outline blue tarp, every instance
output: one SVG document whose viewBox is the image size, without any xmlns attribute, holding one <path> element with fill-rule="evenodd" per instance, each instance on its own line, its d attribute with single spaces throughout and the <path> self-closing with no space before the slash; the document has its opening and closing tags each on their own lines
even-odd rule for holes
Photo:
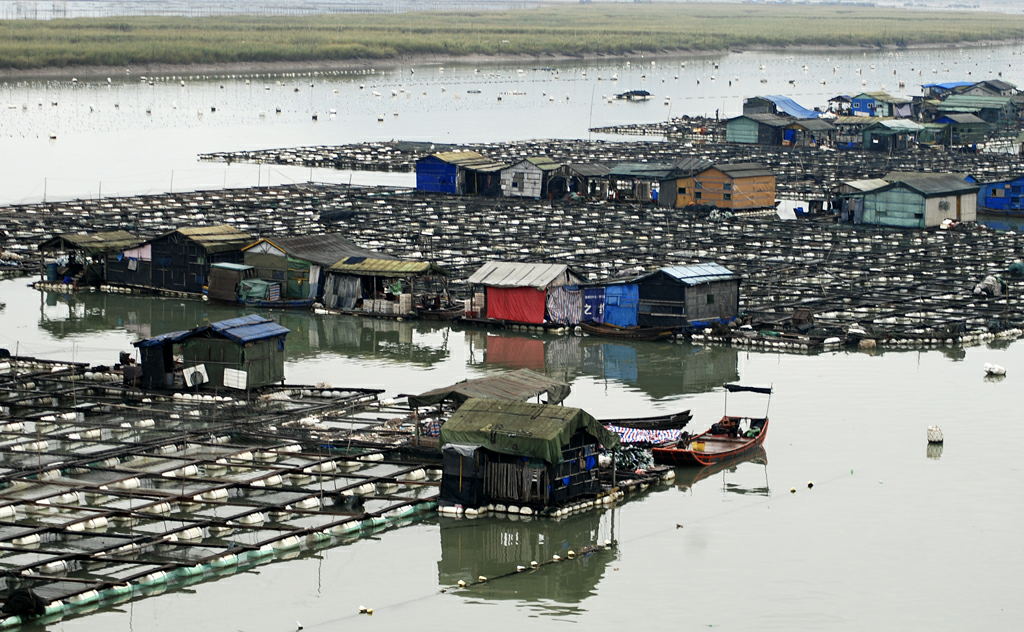
<svg viewBox="0 0 1024 632">
<path fill-rule="evenodd" d="M 582 320 L 586 322 L 604 323 L 605 295 L 605 288 L 602 287 L 584 288 L 584 303 Z"/>
<path fill-rule="evenodd" d="M 276 321 L 254 314 L 217 322 L 210 324 L 209 329 L 235 342 L 244 343 L 285 335 L 291 331 L 280 325 Z"/>
<path fill-rule="evenodd" d="M 630 327 L 637 326 L 639 298 L 639 287 L 635 284 L 627 284 L 623 285 L 613 285 L 605 287 L 605 302 L 604 319 L 605 323 L 622 327 Z"/>
<path fill-rule="evenodd" d="M 804 119 L 817 118 L 822 114 L 815 111 L 804 107 L 797 103 L 791 98 L 779 95 L 767 95 L 759 97 L 773 102 L 780 113 L 788 114 L 796 118 Z"/>
<path fill-rule="evenodd" d="M 188 337 L 193 332 L 190 330 L 168 332 L 132 343 L 136 348 L 141 348 L 157 346 L 167 343 L 176 343 L 181 341 Z"/>
<path fill-rule="evenodd" d="M 938 88 L 944 90 L 952 90 L 956 88 L 974 85 L 977 82 L 961 81 L 957 81 L 955 82 L 931 83 L 922 85 L 923 88 Z"/>
</svg>

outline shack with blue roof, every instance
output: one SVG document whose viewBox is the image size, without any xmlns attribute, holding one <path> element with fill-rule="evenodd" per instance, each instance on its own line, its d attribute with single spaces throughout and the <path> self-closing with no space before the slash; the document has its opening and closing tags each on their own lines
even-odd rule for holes
<svg viewBox="0 0 1024 632">
<path fill-rule="evenodd" d="M 189 330 L 168 332 L 132 343 L 139 350 L 142 373 L 139 384 L 144 388 L 177 390 L 200 388 L 249 390 L 284 381 L 285 338 L 290 331 L 273 320 L 256 314 L 251 314 L 200 326 Z"/>
</svg>

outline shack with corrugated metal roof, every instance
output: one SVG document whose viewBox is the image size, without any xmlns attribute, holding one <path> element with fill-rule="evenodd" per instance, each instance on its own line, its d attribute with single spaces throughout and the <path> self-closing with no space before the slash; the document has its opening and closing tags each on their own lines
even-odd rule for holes
<svg viewBox="0 0 1024 632">
<path fill-rule="evenodd" d="M 108 281 L 116 284 L 186 293 L 200 294 L 206 285 L 211 264 L 216 262 L 243 263 L 242 248 L 253 241 L 253 236 L 227 224 L 208 226 L 179 228 L 144 242 L 138 246 L 108 253 L 106 257 Z"/>
<path fill-rule="evenodd" d="M 62 233 L 54 235 L 37 245 L 38 252 L 60 259 L 48 261 L 44 269 L 44 281 L 60 281 L 82 285 L 98 286 L 106 282 L 107 254 L 129 248 L 141 242 L 142 238 L 122 230 L 85 233 Z"/>
<path fill-rule="evenodd" d="M 500 176 L 502 195 L 508 197 L 522 197 L 548 199 L 549 195 L 549 184 L 551 175 L 562 165 L 542 155 L 525 158 L 502 170 Z"/>
<path fill-rule="evenodd" d="M 776 176 L 766 167 L 758 163 L 732 163 L 707 165 L 687 178 L 680 178 L 675 181 L 675 206 L 679 208 L 695 205 L 705 205 L 728 210 L 748 210 L 774 207 L 776 192 Z"/>
<path fill-rule="evenodd" d="M 606 164 L 595 162 L 588 163 L 570 163 L 562 165 L 552 173 L 549 183 L 549 190 L 556 199 L 567 195 L 588 198 L 604 199 L 608 198 L 609 184 L 607 177 L 611 168 Z"/>
<path fill-rule="evenodd" d="M 840 197 L 840 220 L 854 223 L 907 228 L 920 228 L 937 227 L 945 220 L 976 221 L 978 185 L 965 181 L 963 174 L 890 172 L 882 179 L 845 182 Z"/>
<path fill-rule="evenodd" d="M 598 285 L 604 287 L 588 288 L 587 303 L 599 300 L 594 289 L 603 289 L 603 306 L 589 305 L 588 314 L 597 315 L 590 320 L 623 327 L 700 327 L 715 323 L 729 323 L 738 316 L 740 276 L 715 262 L 681 266 L 668 266 L 624 280 Z"/>
<path fill-rule="evenodd" d="M 255 268 L 255 277 L 267 283 L 279 285 L 279 299 L 287 301 L 307 300 L 311 301 L 323 299 L 328 269 L 337 262 L 350 258 L 370 258 L 384 260 L 394 260 L 393 256 L 360 247 L 340 233 L 325 233 L 310 235 L 286 235 L 261 238 L 243 248 L 244 263 Z"/>
<path fill-rule="evenodd" d="M 416 189 L 420 191 L 464 195 L 497 195 L 501 194 L 500 172 L 509 165 L 495 161 L 477 152 L 471 151 L 445 151 L 423 157 L 416 161 Z"/>
<path fill-rule="evenodd" d="M 577 286 L 585 279 L 565 264 L 492 261 L 486 263 L 474 272 L 467 281 L 470 285 L 484 288 L 484 293 L 475 293 L 467 306 L 467 317 L 507 323 L 526 324 L 575 324 L 581 321 L 583 305 L 583 291 Z"/>
<path fill-rule="evenodd" d="M 919 136 L 924 129 L 921 124 L 910 120 L 898 119 L 888 119 L 878 121 L 865 127 L 863 131 L 863 149 L 868 150 L 881 151 L 889 153 L 904 151 L 916 145 Z"/>
<path fill-rule="evenodd" d="M 600 490 L 598 475 L 598 456 L 602 448 L 613 449 L 619 445 L 618 437 L 604 428 L 593 416 L 578 408 L 489 399 L 468 399 L 441 427 L 443 466 L 440 503 L 475 508 L 492 502 L 536 509 L 562 504 L 577 498 L 596 495 Z"/>
<path fill-rule="evenodd" d="M 428 261 L 358 256 L 342 258 L 328 268 L 322 300 L 326 308 L 382 316 L 413 316 L 422 308 L 431 308 L 430 302 L 442 300 L 435 291 L 433 297 L 422 293 L 431 289 L 429 281 L 446 278 L 447 272 L 435 263 Z"/>
<path fill-rule="evenodd" d="M 139 349 L 142 369 L 141 384 L 142 388 L 161 389 L 225 388 L 248 390 L 284 381 L 285 338 L 290 331 L 269 318 L 253 314 L 197 327 L 193 329 L 166 333 L 132 343 Z M 179 364 L 175 359 L 177 350 L 184 360 Z"/>
<path fill-rule="evenodd" d="M 729 119 L 725 122 L 726 130 L 726 141 L 732 143 L 740 143 L 770 145 L 781 145 L 783 130 L 795 120 L 793 117 L 779 115 L 771 113 L 753 113 L 739 116 Z"/>
</svg>

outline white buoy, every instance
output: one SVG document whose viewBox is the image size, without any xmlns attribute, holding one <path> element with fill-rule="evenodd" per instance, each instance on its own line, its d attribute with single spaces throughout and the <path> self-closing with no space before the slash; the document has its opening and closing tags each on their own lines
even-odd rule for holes
<svg viewBox="0 0 1024 632">
<path fill-rule="evenodd" d="M 940 427 L 936 425 L 932 425 L 927 428 L 927 439 L 929 444 L 942 444 L 944 441 L 943 433 Z"/>
</svg>

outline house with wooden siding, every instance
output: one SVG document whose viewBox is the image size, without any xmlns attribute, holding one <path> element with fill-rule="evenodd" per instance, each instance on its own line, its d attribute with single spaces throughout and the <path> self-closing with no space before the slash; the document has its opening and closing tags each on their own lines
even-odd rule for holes
<svg viewBox="0 0 1024 632">
<path fill-rule="evenodd" d="M 902 119 L 889 119 L 879 121 L 863 128 L 863 146 L 864 150 L 880 151 L 891 153 L 905 150 L 916 145 L 918 137 L 924 129 L 922 125 L 913 121 Z"/>
<path fill-rule="evenodd" d="M 976 221 L 978 186 L 965 180 L 961 174 L 891 172 L 884 179 L 845 182 L 840 195 L 840 220 L 853 223 L 906 228 L 927 228 L 939 226 L 945 220 Z"/>
<path fill-rule="evenodd" d="M 570 163 L 562 165 L 550 174 L 549 181 L 549 190 L 556 199 L 568 195 L 575 195 L 586 198 L 604 199 L 608 197 L 609 187 L 608 175 L 611 169 L 607 164 L 595 162 L 591 163 Z"/>
<path fill-rule="evenodd" d="M 782 147 L 809 147 L 834 146 L 835 127 L 824 119 L 818 118 L 811 119 L 799 119 L 786 126 L 783 131 Z"/>
<path fill-rule="evenodd" d="M 998 79 L 980 81 L 962 89 L 961 94 L 976 96 L 998 96 L 1009 97 L 1018 94 L 1019 90 L 1015 84 Z"/>
<path fill-rule="evenodd" d="M 783 136 L 783 130 L 795 120 L 790 117 L 767 113 L 757 113 L 753 114 L 745 114 L 725 121 L 726 131 L 726 142 L 735 143 L 773 145 L 781 145 Z"/>
<path fill-rule="evenodd" d="M 694 176 L 699 173 L 704 171 L 713 166 L 712 162 L 704 159 L 691 157 L 679 160 L 673 163 L 673 168 L 666 175 L 666 179 L 662 180 L 659 187 L 659 205 L 668 207 L 683 208 L 693 204 Z"/>
<path fill-rule="evenodd" d="M 545 199 L 549 197 L 549 184 L 551 175 L 562 165 L 546 157 L 540 156 L 536 157 L 528 157 L 500 171 L 501 192 L 504 197 L 521 197 Z"/>
<path fill-rule="evenodd" d="M 949 114 L 974 114 L 986 122 L 995 126 L 1008 125 L 1016 120 L 1016 111 L 1012 97 L 996 96 L 979 96 L 964 94 L 952 94 L 935 107 L 937 117 Z"/>
<path fill-rule="evenodd" d="M 974 114 L 964 113 L 951 113 L 942 115 L 935 119 L 934 124 L 946 125 L 942 137 L 942 144 L 953 146 L 973 145 L 979 143 L 984 142 L 992 126 Z"/>
<path fill-rule="evenodd" d="M 866 116 L 908 118 L 913 116 L 912 100 L 900 97 L 895 97 L 883 91 L 861 93 L 851 98 L 850 112 L 856 116 Z"/>
<path fill-rule="evenodd" d="M 254 237 L 229 225 L 221 225 L 179 228 L 144 242 L 137 246 L 107 254 L 107 278 L 110 283 L 167 291 L 200 294 L 207 283 L 211 263 L 243 263 L 242 248 L 252 242 Z"/>
<path fill-rule="evenodd" d="M 775 207 L 776 179 L 774 174 L 763 165 L 756 163 L 736 163 L 734 164 L 716 164 L 707 167 L 689 177 L 676 178 L 675 183 L 675 207 L 680 208 L 697 205 L 706 205 L 728 210 L 743 210 Z"/>
</svg>

